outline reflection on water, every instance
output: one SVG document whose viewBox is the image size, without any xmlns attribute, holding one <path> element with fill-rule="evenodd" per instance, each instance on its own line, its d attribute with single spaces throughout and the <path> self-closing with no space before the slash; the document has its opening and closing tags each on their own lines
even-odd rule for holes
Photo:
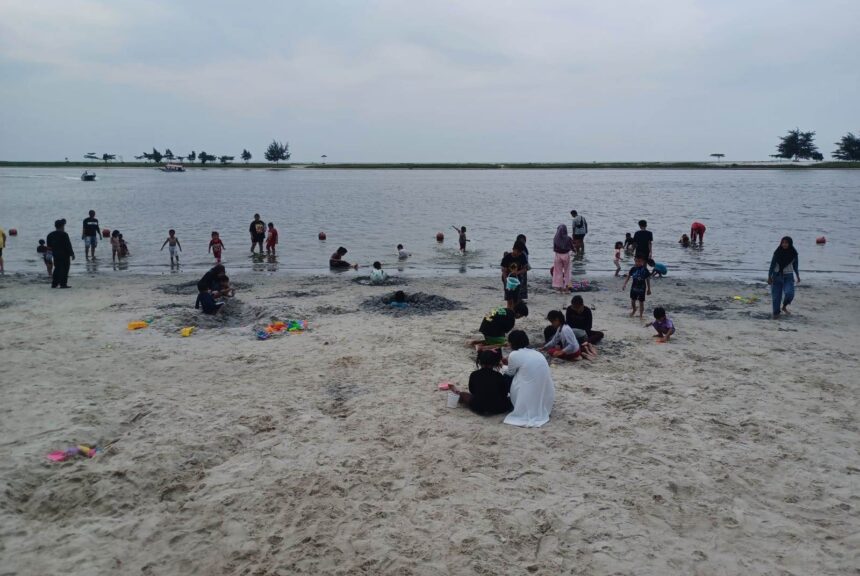
<svg viewBox="0 0 860 576">
<path fill-rule="evenodd" d="M 860 278 L 860 236 L 855 231 L 860 212 L 860 171 L 840 170 L 793 171 L 783 170 L 590 170 L 386 171 L 342 170 L 191 170 L 178 176 L 151 169 L 102 169 L 96 182 L 84 183 L 64 169 L 4 168 L 0 170 L 0 202 L 3 228 L 17 227 L 20 235 L 8 239 L 4 255 L 8 271 L 38 271 L 41 262 L 34 258 L 37 241 L 51 231 L 53 221 L 63 216 L 76 225 L 94 208 L 103 228 L 120 229 L 135 249 L 133 258 L 116 264 L 116 270 L 150 273 L 174 271 L 165 252 L 158 252 L 170 227 L 182 241 L 182 270 L 205 271 L 214 263 L 208 247 L 211 231 L 218 230 L 226 246 L 227 268 L 279 274 L 327 271 L 330 252 L 340 244 L 349 248 L 349 260 L 367 268 L 376 259 L 406 275 L 454 274 L 495 275 L 502 256 L 518 233 L 527 234 L 531 265 L 538 275 L 552 265 L 552 240 L 557 224 L 571 225 L 569 211 L 576 208 L 589 222 L 584 255 L 572 259 L 574 276 L 612 274 L 614 243 L 635 230 L 638 219 L 645 218 L 654 234 L 654 258 L 670 267 L 671 273 L 761 277 L 781 236 L 791 234 L 799 251 L 803 271 L 835 271 L 840 278 Z M 280 257 L 250 256 L 248 226 L 255 212 L 278 227 Z M 682 248 L 676 241 L 694 219 L 706 223 L 708 244 Z M 74 261 L 71 273 L 110 273 L 110 245 L 103 241 L 96 250 L 106 265 Z M 449 230 L 451 221 L 462 222 L 469 230 L 468 252 L 460 254 L 454 234 L 437 244 L 436 232 Z M 396 245 L 402 242 L 413 255 L 406 261 L 397 261 Z M 827 236 L 827 245 L 815 246 L 816 236 Z M 319 230 L 327 231 L 328 243 L 318 240 Z M 82 243 L 73 237 L 76 251 L 84 252 Z"/>
</svg>

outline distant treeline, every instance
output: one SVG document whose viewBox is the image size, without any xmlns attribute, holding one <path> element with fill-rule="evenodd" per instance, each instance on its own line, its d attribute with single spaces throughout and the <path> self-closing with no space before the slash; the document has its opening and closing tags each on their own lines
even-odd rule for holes
<svg viewBox="0 0 860 576">
<path fill-rule="evenodd" d="M 435 170 L 484 170 L 507 169 L 518 170 L 541 169 L 560 169 L 564 170 L 587 169 L 701 169 L 724 170 L 788 169 L 795 170 L 840 169 L 860 169 L 860 162 L 843 162 L 819 162 L 806 164 L 789 162 L 732 163 L 696 162 L 613 162 L 573 163 L 335 163 L 331 164 L 311 163 L 281 164 L 256 163 L 228 164 L 185 164 L 187 169 L 219 170 L 224 169 L 265 169 L 269 170 L 290 169 L 342 169 Z M 0 167 L 37 167 L 54 168 L 71 167 L 93 169 L 93 163 L 81 162 L 0 161 Z M 120 168 L 155 168 L 154 163 L 138 162 L 113 162 L 101 169 Z"/>
</svg>

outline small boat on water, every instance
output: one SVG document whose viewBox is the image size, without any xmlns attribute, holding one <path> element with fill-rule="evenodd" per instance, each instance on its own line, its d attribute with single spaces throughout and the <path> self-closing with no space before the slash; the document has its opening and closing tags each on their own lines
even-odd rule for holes
<svg viewBox="0 0 860 576">
<path fill-rule="evenodd" d="M 182 164 L 176 163 L 169 163 L 164 166 L 160 167 L 159 169 L 164 172 L 185 172 L 186 170 Z"/>
<path fill-rule="evenodd" d="M 80 177 L 82 181 L 95 181 L 96 179 L 96 174 L 94 173 L 90 173 L 86 170 Z"/>
</svg>

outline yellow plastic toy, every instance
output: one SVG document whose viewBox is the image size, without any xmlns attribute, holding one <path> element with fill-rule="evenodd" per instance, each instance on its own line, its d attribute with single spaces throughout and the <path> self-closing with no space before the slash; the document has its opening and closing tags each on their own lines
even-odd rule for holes
<svg viewBox="0 0 860 576">
<path fill-rule="evenodd" d="M 136 330 L 146 328 L 150 325 L 147 322 L 143 321 L 134 321 L 127 324 L 129 325 L 127 326 L 129 330 Z"/>
<path fill-rule="evenodd" d="M 180 333 L 182 337 L 187 337 L 191 336 L 195 329 L 195 327 L 185 327 L 181 328 Z"/>
</svg>

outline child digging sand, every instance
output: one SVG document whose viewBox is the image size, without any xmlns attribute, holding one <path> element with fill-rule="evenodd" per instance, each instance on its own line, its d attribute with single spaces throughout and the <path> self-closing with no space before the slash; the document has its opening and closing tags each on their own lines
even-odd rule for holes
<svg viewBox="0 0 860 576">
<path fill-rule="evenodd" d="M 469 341 L 467 347 L 488 348 L 497 348 L 506 345 L 506 336 L 514 327 L 517 320 L 528 316 L 529 310 L 526 304 L 520 302 L 512 308 L 499 308 L 494 310 L 482 320 L 479 331 L 483 336 L 483 338 Z"/>
<path fill-rule="evenodd" d="M 645 325 L 645 327 L 653 327 L 657 333 L 653 336 L 659 339 L 658 342 L 669 342 L 670 338 L 675 332 L 675 328 L 672 320 L 668 318 L 665 309 L 662 307 L 656 307 L 653 312 L 655 319 L 656 320 Z"/>
<path fill-rule="evenodd" d="M 651 294 L 650 281 L 650 273 L 646 265 L 644 257 L 638 256 L 635 259 L 635 265 L 630 270 L 620 290 L 625 291 L 628 281 L 632 280 L 630 294 L 632 310 L 629 317 L 635 316 L 638 301 L 639 311 L 639 318 L 643 319 L 645 296 Z"/>
<path fill-rule="evenodd" d="M 551 357 L 572 361 L 577 361 L 580 357 L 591 360 L 596 357 L 597 353 L 595 348 L 589 343 L 579 344 L 571 327 L 566 324 L 564 314 L 557 310 L 552 310 L 547 314 L 547 319 L 556 330 L 555 334 L 545 345 L 542 349 L 548 353 Z"/>
<path fill-rule="evenodd" d="M 474 412 L 480 415 L 495 415 L 509 412 L 514 409 L 509 396 L 512 378 L 502 374 L 498 371 L 501 366 L 502 356 L 498 351 L 486 349 L 479 352 L 477 357 L 476 364 L 480 368 L 471 373 L 468 386 L 470 391 L 460 391 L 454 385 L 449 386 L 449 391 L 459 395 L 459 403 L 467 406 Z"/>
</svg>

